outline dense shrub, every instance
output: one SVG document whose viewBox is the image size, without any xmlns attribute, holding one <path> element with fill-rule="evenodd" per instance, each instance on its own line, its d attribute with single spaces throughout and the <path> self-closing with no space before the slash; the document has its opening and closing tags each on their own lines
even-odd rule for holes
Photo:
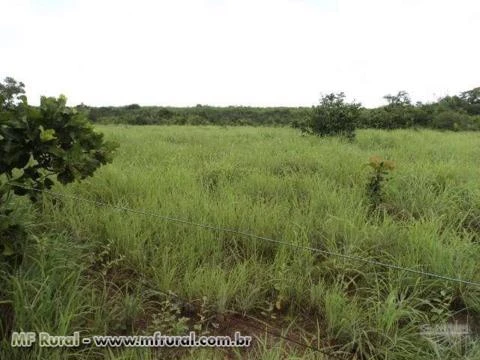
<svg viewBox="0 0 480 360">
<path fill-rule="evenodd" d="M 417 111 L 413 106 L 397 107 L 390 107 L 386 106 L 368 111 L 366 114 L 362 115 L 363 127 L 383 129 L 392 130 L 390 129 L 408 128 L 417 125 Z"/>
<path fill-rule="evenodd" d="M 386 129 L 395 129 L 412 127 L 415 122 L 415 109 L 411 102 L 410 98 L 407 92 L 403 91 L 399 91 L 396 95 L 388 95 L 384 96 L 388 103 L 387 105 L 378 109 L 374 112 L 374 127 Z"/>
<path fill-rule="evenodd" d="M 301 128 L 305 132 L 321 136 L 343 136 L 352 140 L 355 136 L 355 131 L 360 114 L 360 109 L 361 105 L 356 103 L 345 103 L 345 93 L 336 94 L 332 93 L 322 97 L 318 106 L 314 107 L 311 115 Z"/>
<path fill-rule="evenodd" d="M 464 113 L 449 110 L 438 112 L 434 115 L 431 124 L 431 126 L 437 129 L 446 130 L 452 130 L 456 131 L 463 130 L 480 130 L 480 123 L 478 117 L 470 116 Z"/>
</svg>

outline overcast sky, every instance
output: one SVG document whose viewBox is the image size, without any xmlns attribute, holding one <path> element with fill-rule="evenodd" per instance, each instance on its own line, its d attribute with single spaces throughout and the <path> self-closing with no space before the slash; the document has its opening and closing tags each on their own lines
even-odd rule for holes
<svg viewBox="0 0 480 360">
<path fill-rule="evenodd" d="M 55 96 L 65 93 L 71 106 L 82 102 L 89 105 L 123 105 L 127 104 L 187 106 L 197 105 L 310 106 L 316 104 L 322 93 L 344 91 L 350 100 L 354 99 L 369 107 L 384 104 L 383 95 L 401 90 L 407 90 L 414 101 L 431 101 L 448 93 L 454 94 L 480 85 L 480 0 L 318 0 L 134 0 L 0 0 L 0 77 L 10 76 L 25 83 L 30 104 L 38 104 L 40 95 Z"/>
</svg>

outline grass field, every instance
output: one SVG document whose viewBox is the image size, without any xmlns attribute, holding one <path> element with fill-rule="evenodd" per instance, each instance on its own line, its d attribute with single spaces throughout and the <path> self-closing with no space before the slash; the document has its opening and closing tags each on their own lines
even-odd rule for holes
<svg viewBox="0 0 480 360">
<path fill-rule="evenodd" d="M 302 344 L 332 352 L 342 359 L 480 359 L 478 329 L 480 310 L 480 286 L 453 282 L 238 235 L 164 220 L 158 217 L 121 211 L 70 198 L 58 198 L 46 194 L 41 208 L 30 206 L 31 230 L 38 236 L 28 244 L 28 257 L 8 283 L 15 316 L 13 326 L 16 331 L 44 331 L 64 336 L 80 330 L 83 335 L 150 334 L 157 330 L 173 335 L 192 329 L 203 334 L 231 334 L 236 329 L 255 338 L 249 349 L 105 349 L 89 347 L 59 350 L 46 348 L 14 349 L 4 342 L 0 354 L 1 359 L 145 359 L 168 358 L 197 359 L 239 359 L 332 358 Z M 425 131 L 359 131 L 355 142 L 304 136 L 292 129 L 282 128 L 160 126 L 144 127 L 103 126 L 98 129 L 121 144 L 113 163 L 100 169 L 94 177 L 68 187 L 54 186 L 55 192 L 109 204 L 245 232 L 300 245 L 472 281 L 480 282 L 480 134 Z M 380 211 L 371 213 L 366 188 L 372 169 L 365 165 L 372 154 L 396 161 L 396 168 L 384 185 L 385 201 Z M 422 336 L 419 329 L 428 325 L 432 328 L 455 320 L 464 322 L 468 318 L 472 335 L 467 339 Z M 271 335 L 281 330 L 291 341 Z"/>
</svg>

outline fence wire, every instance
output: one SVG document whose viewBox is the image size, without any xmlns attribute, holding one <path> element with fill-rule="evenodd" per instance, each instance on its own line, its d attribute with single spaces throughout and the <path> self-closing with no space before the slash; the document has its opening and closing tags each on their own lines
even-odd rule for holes
<svg viewBox="0 0 480 360">
<path fill-rule="evenodd" d="M 222 232 L 229 233 L 290 247 L 300 249 L 331 256 L 378 266 L 399 271 L 403 271 L 426 277 L 434 278 L 447 281 L 452 282 L 480 287 L 480 282 L 462 279 L 425 271 L 409 268 L 397 265 L 378 261 L 358 256 L 345 254 L 292 243 L 285 241 L 279 240 L 229 228 L 214 226 L 215 225 L 204 224 L 188 220 L 159 214 L 141 209 L 134 209 L 121 206 L 117 206 L 106 202 L 88 199 L 73 195 L 69 195 L 42 189 L 37 189 L 24 186 L 14 185 L 25 189 L 42 193 L 59 198 L 65 198 L 77 201 L 94 204 L 99 207 L 105 207 L 120 211 L 162 219 L 166 221 L 174 222 Z"/>
</svg>

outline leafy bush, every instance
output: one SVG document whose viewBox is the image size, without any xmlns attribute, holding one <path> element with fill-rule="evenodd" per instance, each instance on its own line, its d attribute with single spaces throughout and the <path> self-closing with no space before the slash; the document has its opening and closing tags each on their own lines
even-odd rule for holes
<svg viewBox="0 0 480 360">
<path fill-rule="evenodd" d="M 103 134 L 97 133 L 86 119 L 84 113 L 66 106 L 66 97 L 61 96 L 57 99 L 52 97 L 42 97 L 40 107 L 36 108 L 28 105 L 23 83 L 17 83 L 13 78 L 6 78 L 4 84 L 0 84 L 0 202 L 1 224 L 0 245 L 4 252 L 10 253 L 14 246 L 8 243 L 12 238 L 10 232 L 16 225 L 11 223 L 10 210 L 5 204 L 12 191 L 17 195 L 26 195 L 33 201 L 37 201 L 40 195 L 39 190 L 50 189 L 54 183 L 51 177 L 55 176 L 60 183 L 66 184 L 92 176 L 96 169 L 112 160 L 112 154 L 117 145 L 103 140 Z"/>
<path fill-rule="evenodd" d="M 343 136 L 352 140 L 355 136 L 355 131 L 360 114 L 361 105 L 356 103 L 345 103 L 345 94 L 342 92 L 337 94 L 332 93 L 322 97 L 319 106 L 314 107 L 312 112 L 305 123 L 300 128 L 305 132 L 320 136 Z"/>
</svg>

